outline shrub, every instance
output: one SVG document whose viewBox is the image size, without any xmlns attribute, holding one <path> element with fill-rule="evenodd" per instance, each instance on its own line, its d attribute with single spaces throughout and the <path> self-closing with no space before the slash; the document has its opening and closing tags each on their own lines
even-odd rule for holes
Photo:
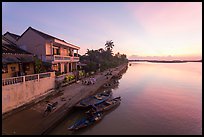
<svg viewBox="0 0 204 137">
<path fill-rule="evenodd" d="M 84 75 L 83 71 L 79 71 L 79 77 L 85 76 Z"/>
<path fill-rule="evenodd" d="M 55 72 L 56 77 L 57 76 L 61 75 L 61 72 L 57 71 L 58 72 Z"/>
</svg>

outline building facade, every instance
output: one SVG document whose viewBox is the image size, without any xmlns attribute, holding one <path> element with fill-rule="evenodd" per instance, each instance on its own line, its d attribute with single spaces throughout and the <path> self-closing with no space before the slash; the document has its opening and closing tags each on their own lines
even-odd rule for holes
<svg viewBox="0 0 204 137">
<path fill-rule="evenodd" d="M 56 71 L 57 72 L 66 73 L 75 71 L 77 68 L 77 62 L 79 62 L 78 52 L 80 48 L 81 47 L 76 46 L 65 41 L 42 32 L 31 27 L 29 27 L 18 39 L 16 43 L 21 48 L 38 56 L 38 58 L 42 60 L 44 62 L 48 62 L 52 64 L 52 70 Z"/>
<path fill-rule="evenodd" d="M 34 74 L 35 69 L 34 66 L 34 58 L 33 54 L 32 54 L 17 47 L 17 45 L 3 36 L 2 37 L 2 79 L 7 78 L 20 76 Z"/>
</svg>

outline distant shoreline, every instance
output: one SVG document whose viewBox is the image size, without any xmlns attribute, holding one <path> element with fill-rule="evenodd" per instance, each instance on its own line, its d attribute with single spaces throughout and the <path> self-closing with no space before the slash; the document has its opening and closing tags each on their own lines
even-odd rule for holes
<svg viewBox="0 0 204 137">
<path fill-rule="evenodd" d="M 153 60 L 127 60 L 130 62 L 145 62 L 158 63 L 180 63 L 193 62 L 201 62 L 202 64 L 202 60 L 177 60 L 167 61 Z"/>
</svg>

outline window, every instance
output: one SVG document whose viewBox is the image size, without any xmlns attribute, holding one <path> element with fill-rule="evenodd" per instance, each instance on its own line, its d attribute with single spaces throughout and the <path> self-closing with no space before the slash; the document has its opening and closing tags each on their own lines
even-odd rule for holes
<svg viewBox="0 0 204 137">
<path fill-rule="evenodd" d="M 55 49 L 53 47 L 53 55 L 55 55 Z"/>
<path fill-rule="evenodd" d="M 11 71 L 14 72 L 15 72 L 16 68 L 17 67 L 11 67 Z"/>
<path fill-rule="evenodd" d="M 8 68 L 7 64 L 3 64 L 2 67 L 2 73 L 8 73 Z"/>
<path fill-rule="evenodd" d="M 67 50 L 68 49 L 64 48 L 63 53 L 62 55 L 66 56 L 67 54 Z"/>
<path fill-rule="evenodd" d="M 58 65 L 57 64 L 53 64 L 52 66 L 52 70 L 57 71 L 58 71 Z"/>
<path fill-rule="evenodd" d="M 57 55 L 60 55 L 60 49 L 56 49 Z"/>
<path fill-rule="evenodd" d="M 53 48 L 53 55 L 57 55 L 57 49 Z"/>
<path fill-rule="evenodd" d="M 66 54 L 68 57 L 70 52 L 69 49 L 66 49 Z"/>
<path fill-rule="evenodd" d="M 30 71 L 30 67 L 29 63 L 25 63 L 24 65 L 23 63 L 23 67 L 24 71 Z"/>
<path fill-rule="evenodd" d="M 59 47 L 53 47 L 53 55 L 60 55 L 60 51 Z"/>
<path fill-rule="evenodd" d="M 73 49 L 72 51 L 70 48 L 69 52 L 69 56 L 72 56 Z"/>
</svg>

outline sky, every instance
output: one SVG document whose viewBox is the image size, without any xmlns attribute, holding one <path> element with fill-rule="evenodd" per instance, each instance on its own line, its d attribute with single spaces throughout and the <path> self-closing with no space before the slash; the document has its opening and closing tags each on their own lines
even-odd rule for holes
<svg viewBox="0 0 204 137">
<path fill-rule="evenodd" d="M 130 59 L 202 59 L 202 2 L 121 2 L 44 2 L 2 2 L 2 35 L 8 31 L 20 35 L 30 26 L 38 30 L 59 38 L 80 47 L 79 53 L 82 55 L 89 49 L 95 49 L 104 48 L 107 40 L 112 40 L 114 43 L 113 53 L 119 52 L 126 55 Z"/>
</svg>

